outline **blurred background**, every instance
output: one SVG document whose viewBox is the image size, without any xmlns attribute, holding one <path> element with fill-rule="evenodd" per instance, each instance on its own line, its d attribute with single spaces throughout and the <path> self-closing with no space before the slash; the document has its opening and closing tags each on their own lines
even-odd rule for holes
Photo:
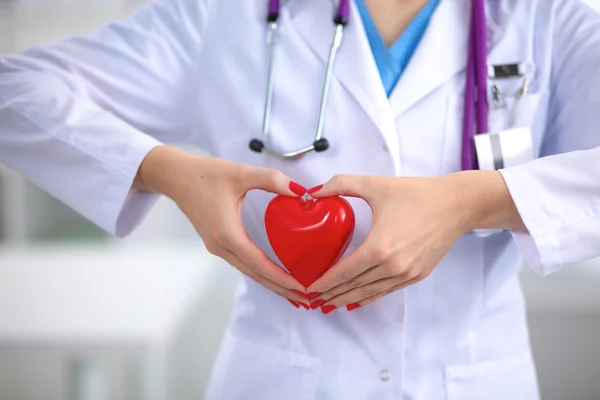
<svg viewBox="0 0 600 400">
<path fill-rule="evenodd" d="M 208 254 L 188 222 L 169 200 L 161 200 L 141 227 L 125 240 L 114 240 L 51 197 L 0 165 L 0 400 L 182 400 L 201 399 L 229 312 L 236 278 L 234 271 Z M 600 259 L 544 279 L 537 278 L 526 268 L 523 273 L 523 284 L 527 295 L 532 339 L 543 396 L 547 400 L 600 400 Z M 111 19 L 125 17 L 145 0 L 0 0 L 0 52 L 17 52 L 35 44 L 71 35 L 89 33 Z M 590 5 L 600 10 L 600 0 L 586 0 Z"/>
</svg>

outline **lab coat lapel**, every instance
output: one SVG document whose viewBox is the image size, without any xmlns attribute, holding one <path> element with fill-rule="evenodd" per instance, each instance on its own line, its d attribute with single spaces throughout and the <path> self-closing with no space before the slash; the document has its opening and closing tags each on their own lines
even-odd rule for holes
<svg viewBox="0 0 600 400">
<path fill-rule="evenodd" d="M 466 68 L 467 60 L 469 27 L 470 23 L 470 10 L 469 5 L 466 1 L 450 0 L 440 2 L 418 47 L 391 95 L 390 100 L 395 116 L 399 116 L 436 89 L 449 79 Z"/>
<path fill-rule="evenodd" d="M 470 1 L 449 0 L 441 1 L 430 22 L 427 30 L 407 67 L 389 98 L 393 109 L 394 116 L 398 117 L 450 79 L 457 74 L 465 70 L 467 65 L 469 32 L 471 17 Z M 503 25 L 510 11 L 510 3 L 514 0 L 491 0 L 486 3 L 488 39 L 488 53 L 496 45 L 503 35 Z"/>
<path fill-rule="evenodd" d="M 399 152 L 398 139 L 392 110 L 379 75 L 370 46 L 366 37 L 360 16 L 355 4 L 351 0 L 350 22 L 345 28 L 343 41 L 334 66 L 334 79 L 341 83 L 358 103 L 360 107 L 379 129 L 394 160 L 396 174 L 400 175 Z M 305 40 L 308 45 L 322 61 L 324 72 L 328 56 L 334 29 L 333 19 L 339 0 L 300 0 L 289 4 L 292 8 L 292 20 L 299 33 Z"/>
</svg>

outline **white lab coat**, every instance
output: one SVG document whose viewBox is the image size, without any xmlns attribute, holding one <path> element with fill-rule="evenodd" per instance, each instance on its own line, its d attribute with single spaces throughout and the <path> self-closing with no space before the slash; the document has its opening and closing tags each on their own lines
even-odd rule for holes
<svg viewBox="0 0 600 400">
<path fill-rule="evenodd" d="M 467 55 L 468 1 L 442 0 L 416 53 L 388 102 L 355 8 L 335 67 L 325 131 L 332 149 L 294 161 L 282 161 L 249 151 L 247 142 L 260 135 L 267 67 L 265 0 L 163 0 L 146 5 L 128 21 L 108 25 L 94 35 L 39 46 L 21 55 L 0 57 L 0 160 L 116 236 L 128 234 L 150 209 L 157 196 L 129 189 L 143 156 L 158 143 L 195 143 L 217 156 L 249 164 L 277 168 L 307 187 L 324 182 L 336 173 L 396 176 L 433 176 L 460 170 L 462 108 Z M 351 313 L 341 309 L 329 315 L 293 309 L 289 303 L 247 279 L 241 282 L 235 307 L 207 393 L 207 400 L 394 399 L 502 400 L 535 399 L 539 396 L 528 336 L 524 302 L 518 278 L 522 256 L 542 276 L 600 253 L 600 17 L 576 0 L 488 0 L 489 64 L 523 62 L 534 68 L 531 93 L 519 106 L 518 125 L 532 125 L 535 155 L 543 158 L 502 171 L 529 233 L 501 233 L 487 237 L 463 236 L 428 279 Z M 275 143 L 290 150 L 312 141 L 327 53 L 332 34 L 335 0 L 287 0 L 282 9 L 272 127 Z M 269 194 L 252 191 L 244 204 L 244 220 L 251 237 L 271 255 L 262 221 Z M 357 231 L 350 250 L 359 245 L 369 230 L 370 211 L 363 201 L 352 200 L 357 214 Z M 497 81 L 511 104 L 521 83 L 520 79 Z M 504 129 L 506 110 L 490 110 L 491 130 Z"/>
</svg>

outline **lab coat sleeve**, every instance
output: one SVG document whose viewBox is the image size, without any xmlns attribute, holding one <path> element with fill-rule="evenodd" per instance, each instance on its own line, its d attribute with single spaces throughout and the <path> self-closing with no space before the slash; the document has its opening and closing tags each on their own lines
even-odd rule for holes
<svg viewBox="0 0 600 400">
<path fill-rule="evenodd" d="M 132 189 L 132 182 L 144 157 L 154 147 L 162 143 L 181 143 L 186 141 L 190 126 L 190 116 L 189 81 L 194 79 L 195 57 L 201 46 L 201 39 L 207 16 L 207 0 L 167 0 L 151 2 L 136 11 L 128 20 L 108 24 L 87 37 L 70 37 L 60 41 L 40 45 L 18 54 L 0 56 L 0 161 L 110 233 L 123 237 L 135 228 L 151 207 L 158 196 Z"/>
<path fill-rule="evenodd" d="M 600 256 L 600 71 L 600 16 L 579 1 L 571 0 L 560 0 L 557 5 L 555 13 L 555 29 L 552 47 L 552 59 L 553 67 L 547 128 L 542 149 L 542 157 L 532 162 L 501 171 L 514 201 L 527 228 L 527 232 L 512 232 L 529 266 L 542 276 L 561 270 L 564 266 L 585 261 Z"/>
</svg>

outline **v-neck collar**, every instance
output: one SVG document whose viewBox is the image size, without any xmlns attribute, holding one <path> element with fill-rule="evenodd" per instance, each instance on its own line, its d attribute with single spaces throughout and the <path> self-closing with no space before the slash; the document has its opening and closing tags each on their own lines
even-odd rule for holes
<svg viewBox="0 0 600 400">
<path fill-rule="evenodd" d="M 434 12 L 440 0 L 429 0 L 427 4 L 423 7 L 398 38 L 392 45 L 388 46 L 381 36 L 374 21 L 373 20 L 364 0 L 356 0 L 356 4 L 362 20 L 366 35 L 372 50 L 387 95 L 389 96 L 393 90 L 402 73 L 419 44 L 421 38 L 426 29 L 430 19 Z"/>
</svg>

